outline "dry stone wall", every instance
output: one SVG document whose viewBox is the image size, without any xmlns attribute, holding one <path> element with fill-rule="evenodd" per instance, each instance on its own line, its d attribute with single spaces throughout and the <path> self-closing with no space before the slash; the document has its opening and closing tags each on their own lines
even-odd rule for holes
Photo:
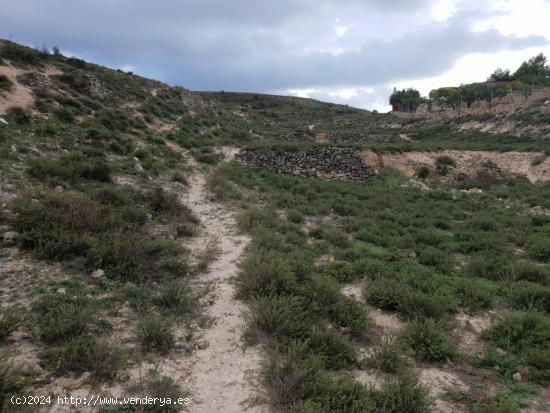
<svg viewBox="0 0 550 413">
<path fill-rule="evenodd" d="M 289 175 L 320 178 L 326 179 L 347 180 L 361 182 L 372 180 L 376 175 L 375 169 L 365 164 L 356 150 L 349 148 L 334 148 L 330 147 L 292 152 L 260 151 L 244 151 L 238 154 L 236 159 L 240 162 L 257 169 L 264 169 L 272 172 Z"/>
</svg>

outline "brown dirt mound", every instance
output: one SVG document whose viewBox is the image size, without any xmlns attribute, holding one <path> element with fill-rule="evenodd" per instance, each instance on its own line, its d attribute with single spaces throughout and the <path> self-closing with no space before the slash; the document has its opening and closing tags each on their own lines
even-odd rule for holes
<svg viewBox="0 0 550 413">
<path fill-rule="evenodd" d="M 450 150 L 435 152 L 414 152 L 377 154 L 370 150 L 361 151 L 361 157 L 365 163 L 378 169 L 387 168 L 400 171 L 409 176 L 414 176 L 420 167 L 424 166 L 435 171 L 437 158 L 447 155 L 457 163 L 453 173 L 463 174 L 470 177 L 474 177 L 483 170 L 483 165 L 490 161 L 504 172 L 526 176 L 532 183 L 550 181 L 550 157 L 546 157 L 542 162 L 537 165 L 532 164 L 534 160 L 545 155 L 541 152 L 507 152 Z"/>
</svg>

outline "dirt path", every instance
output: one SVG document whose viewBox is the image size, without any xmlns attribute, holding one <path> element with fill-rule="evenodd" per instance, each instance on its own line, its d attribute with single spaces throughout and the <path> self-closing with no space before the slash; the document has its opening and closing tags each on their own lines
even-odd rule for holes
<svg viewBox="0 0 550 413">
<path fill-rule="evenodd" d="M 190 412 L 212 413 L 217 412 L 231 413 L 250 412 L 264 412 L 268 410 L 251 404 L 255 395 L 254 380 L 259 368 L 261 358 L 259 349 L 249 347 L 245 349 L 241 338 L 244 325 L 244 316 L 246 306 L 234 298 L 235 291 L 230 279 L 238 272 L 237 265 L 249 240 L 247 236 L 237 233 L 234 213 L 226 207 L 209 201 L 204 176 L 196 171 L 189 180 L 189 189 L 183 200 L 201 220 L 204 226 L 196 246 L 197 251 L 210 240 L 218 239 L 219 254 L 206 273 L 199 277 L 199 283 L 210 284 L 212 291 L 207 299 L 213 303 L 207 310 L 207 315 L 212 318 L 212 324 L 203 331 L 202 342 L 209 343 L 206 348 L 197 350 L 191 357 L 190 375 L 186 387 L 191 391 L 191 401 Z"/>
</svg>

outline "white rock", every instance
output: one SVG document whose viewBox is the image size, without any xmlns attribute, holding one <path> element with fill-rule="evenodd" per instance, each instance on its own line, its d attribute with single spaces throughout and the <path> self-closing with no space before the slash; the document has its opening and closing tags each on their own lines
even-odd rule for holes
<svg viewBox="0 0 550 413">
<path fill-rule="evenodd" d="M 138 172 L 139 173 L 144 171 L 144 169 L 139 162 L 135 164 L 134 167 L 135 172 Z"/>
<path fill-rule="evenodd" d="M 9 123 L 4 119 L 0 117 L 0 123 L 7 125 L 9 125 Z"/>
<path fill-rule="evenodd" d="M 59 288 L 57 291 L 58 294 L 66 294 L 66 289 L 64 288 Z"/>
<path fill-rule="evenodd" d="M 104 278 L 105 274 L 104 270 L 100 269 L 97 269 L 91 273 L 91 277 L 95 279 L 100 279 Z"/>
</svg>

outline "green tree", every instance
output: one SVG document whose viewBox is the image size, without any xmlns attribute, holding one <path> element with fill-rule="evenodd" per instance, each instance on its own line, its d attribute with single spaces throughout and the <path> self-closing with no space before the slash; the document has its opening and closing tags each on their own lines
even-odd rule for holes
<svg viewBox="0 0 550 413">
<path fill-rule="evenodd" d="M 547 64 L 547 58 L 541 53 L 531 58 L 527 61 L 523 62 L 514 74 L 514 78 L 526 83 L 533 84 L 550 84 L 550 68 Z"/>
</svg>

